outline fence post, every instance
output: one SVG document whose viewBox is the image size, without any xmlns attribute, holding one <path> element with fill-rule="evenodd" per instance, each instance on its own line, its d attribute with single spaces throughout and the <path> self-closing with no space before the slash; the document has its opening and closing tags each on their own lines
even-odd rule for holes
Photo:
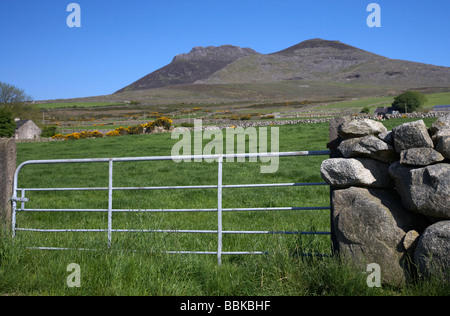
<svg viewBox="0 0 450 316">
<path fill-rule="evenodd" d="M 329 142 L 326 147 L 330 149 L 330 158 L 336 158 L 341 157 L 337 149 L 342 140 L 338 134 L 338 129 L 340 125 L 350 120 L 350 118 L 346 117 L 338 117 L 340 118 L 335 118 L 330 121 L 329 138 Z M 332 249 L 332 254 L 337 254 L 339 251 L 339 246 L 336 238 L 334 226 L 333 221 L 334 205 L 332 198 L 334 189 L 330 185 L 330 222 Z"/>
<path fill-rule="evenodd" d="M 0 223 L 0 230 L 6 227 L 10 228 L 11 220 L 11 212 L 12 208 L 11 199 L 13 188 L 13 184 L 14 174 L 16 169 L 17 151 L 16 144 L 13 139 L 0 139 Z"/>
</svg>

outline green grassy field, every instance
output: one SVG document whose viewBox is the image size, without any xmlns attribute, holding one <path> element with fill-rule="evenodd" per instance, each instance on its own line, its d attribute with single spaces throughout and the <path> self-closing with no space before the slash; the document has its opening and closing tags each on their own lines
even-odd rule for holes
<svg viewBox="0 0 450 316">
<path fill-rule="evenodd" d="M 261 121 L 264 115 L 275 114 L 275 120 L 309 119 L 313 117 L 326 118 L 360 113 L 364 107 L 368 107 L 372 115 L 377 107 L 390 107 L 395 97 L 389 96 L 362 97 L 350 99 L 343 96 L 334 98 L 323 96 L 319 101 L 314 98 L 309 100 L 305 97 L 299 100 L 295 98 L 264 103 L 247 101 L 237 102 L 212 102 L 188 103 L 184 102 L 160 105 L 151 103 L 147 105 L 142 104 L 138 105 L 126 105 L 122 103 L 94 102 L 76 102 L 37 104 L 36 107 L 42 112 L 36 122 L 40 123 L 40 117 L 43 123 L 58 126 L 60 133 L 66 134 L 74 130 L 112 130 L 120 126 L 136 125 L 153 119 L 160 115 L 169 116 L 174 120 L 174 125 L 178 126 L 182 123 L 198 118 L 209 120 L 211 124 L 216 124 L 222 120 L 226 120 L 230 126 L 240 122 L 241 118 L 253 121 Z M 440 93 L 426 94 L 426 102 L 423 107 L 423 111 L 430 111 L 435 105 L 450 104 L 450 93 Z M 286 93 L 282 95 L 290 95 Z"/>
<path fill-rule="evenodd" d="M 54 233 L 18 232 L 14 243 L 6 236 L 0 240 L 0 295 L 138 295 L 241 296 L 280 295 L 291 296 L 314 295 L 438 295 L 448 293 L 448 288 L 435 281 L 410 285 L 403 289 L 367 287 L 365 274 L 332 257 L 302 256 L 301 253 L 330 254 L 330 236 L 300 235 L 224 235 L 223 251 L 266 251 L 268 255 L 223 256 L 223 264 L 219 267 L 215 255 L 165 254 L 164 251 L 194 250 L 199 251 L 217 251 L 217 234 L 113 233 L 111 249 L 107 247 L 107 233 Z M 170 133 L 49 143 L 18 144 L 18 163 L 29 160 L 47 159 L 133 157 L 170 155 L 172 147 L 178 140 L 170 139 Z M 217 163 L 177 163 L 170 162 L 154 162 L 114 163 L 114 186 L 157 186 L 217 184 Z M 239 212 L 225 213 L 223 219 L 223 230 L 318 231 L 330 231 L 329 211 L 316 211 Z M 325 156 L 281 158 L 278 171 L 273 174 L 260 174 L 261 162 L 224 163 L 224 184 L 316 182 L 322 182 L 319 170 Z M 311 187 L 224 189 L 223 207 L 329 206 L 329 190 L 327 186 Z M 108 187 L 108 164 L 42 165 L 25 167 L 19 179 L 19 187 L 37 188 L 60 187 Z M 161 208 L 217 208 L 217 189 L 195 189 L 179 191 L 114 191 L 113 208 L 128 209 Z M 113 213 L 113 229 L 184 229 L 217 230 L 217 213 L 135 213 Z M 104 229 L 108 226 L 106 213 L 32 213 L 20 212 L 17 217 L 17 227 L 28 228 L 74 229 Z M 77 192 L 27 192 L 27 208 L 76 208 L 107 209 L 107 191 L 92 191 Z M 328 123 L 280 126 L 280 151 L 324 150 L 328 139 Z M 69 274 L 66 269 L 72 262 L 81 266 L 81 288 L 69 288 L 66 283 Z M 26 249 L 39 246 L 95 249 L 95 251 L 45 251 Z M 403 120 L 390 120 L 389 125 L 397 125 Z"/>
<path fill-rule="evenodd" d="M 349 108 L 353 107 L 359 109 L 365 107 L 369 107 L 372 113 L 376 108 L 381 107 L 390 107 L 395 97 L 382 96 L 384 97 L 374 97 L 360 98 L 355 100 L 339 102 L 317 107 L 316 109 L 330 109 Z M 430 110 L 436 105 L 442 105 L 450 103 L 450 93 L 436 93 L 432 94 L 425 94 L 426 99 L 425 103 L 422 107 L 426 110 Z"/>
<path fill-rule="evenodd" d="M 66 103 L 60 102 L 56 102 L 58 103 L 46 103 L 38 104 L 37 103 L 36 108 L 41 109 L 52 109 L 73 108 L 86 108 L 105 107 L 121 105 L 125 105 L 123 103 L 105 102 L 70 102 Z"/>
</svg>

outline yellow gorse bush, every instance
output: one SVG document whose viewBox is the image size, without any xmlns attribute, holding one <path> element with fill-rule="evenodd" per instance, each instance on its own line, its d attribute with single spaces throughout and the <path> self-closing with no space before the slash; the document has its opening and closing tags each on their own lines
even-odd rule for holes
<svg viewBox="0 0 450 316">
<path fill-rule="evenodd" d="M 156 127 L 162 127 L 166 130 L 170 130 L 172 126 L 173 122 L 170 118 L 165 117 L 161 117 L 153 121 L 149 122 L 145 124 L 141 124 L 133 126 L 123 127 L 119 127 L 114 130 L 109 132 L 105 135 L 97 130 L 93 131 L 89 131 L 75 132 L 70 134 L 64 135 L 58 134 L 52 137 L 55 139 L 77 140 L 81 139 L 90 138 L 112 137 L 126 135 L 134 135 L 152 132 Z"/>
<path fill-rule="evenodd" d="M 112 131 L 111 131 L 106 134 L 107 138 L 108 137 L 120 136 L 120 133 L 116 130 Z"/>
<path fill-rule="evenodd" d="M 52 138 L 56 139 L 75 140 L 83 139 L 88 138 L 99 138 L 104 137 L 103 133 L 100 132 L 96 130 L 94 131 L 88 131 L 76 132 L 69 134 L 65 135 L 59 134 L 53 136 Z"/>
<path fill-rule="evenodd" d="M 54 135 L 52 138 L 55 139 L 65 139 L 65 135 L 59 134 Z"/>
<path fill-rule="evenodd" d="M 173 121 L 169 118 L 165 117 L 161 117 L 157 119 L 156 120 L 143 125 L 146 130 L 147 128 L 147 132 L 149 132 L 153 131 L 155 127 L 162 127 L 167 130 L 169 130 L 171 127 L 173 123 Z"/>
</svg>

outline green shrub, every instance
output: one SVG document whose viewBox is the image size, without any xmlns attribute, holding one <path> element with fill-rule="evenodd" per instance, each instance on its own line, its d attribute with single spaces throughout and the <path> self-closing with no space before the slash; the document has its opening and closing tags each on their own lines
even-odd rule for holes
<svg viewBox="0 0 450 316">
<path fill-rule="evenodd" d="M 410 113 L 414 112 L 418 110 L 422 107 L 426 100 L 425 96 L 422 94 L 418 92 L 414 91 L 408 91 L 394 98 L 394 102 L 392 103 L 392 107 L 396 110 L 402 113 L 406 112 Z"/>
<path fill-rule="evenodd" d="M 42 137 L 52 137 L 58 134 L 56 126 L 44 126 L 42 130 L 41 138 Z"/>
<path fill-rule="evenodd" d="M 14 136 L 16 127 L 16 124 L 13 117 L 12 111 L 8 109 L 4 108 L 0 108 L 0 137 L 5 137 L 9 138 Z"/>
</svg>

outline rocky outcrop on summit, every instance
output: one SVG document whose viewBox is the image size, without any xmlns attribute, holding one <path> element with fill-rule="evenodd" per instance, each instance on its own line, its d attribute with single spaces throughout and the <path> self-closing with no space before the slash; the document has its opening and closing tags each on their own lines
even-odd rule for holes
<svg viewBox="0 0 450 316">
<path fill-rule="evenodd" d="M 177 55 L 170 64 L 142 78 L 128 86 L 116 92 L 117 93 L 133 90 L 141 90 L 157 88 L 174 85 L 187 84 L 193 84 L 199 80 L 205 79 L 226 66 L 240 58 L 258 53 L 249 48 L 243 48 L 230 45 L 224 45 L 219 47 L 210 46 L 208 47 L 194 47 L 190 53 Z"/>
<path fill-rule="evenodd" d="M 190 52 L 186 54 L 182 54 L 175 56 L 174 61 L 184 61 L 203 60 L 208 59 L 225 61 L 231 62 L 239 58 L 258 53 L 252 49 L 248 48 L 243 48 L 235 46 L 229 45 L 224 45 L 217 47 L 213 46 L 203 47 L 194 47 Z"/>
</svg>

